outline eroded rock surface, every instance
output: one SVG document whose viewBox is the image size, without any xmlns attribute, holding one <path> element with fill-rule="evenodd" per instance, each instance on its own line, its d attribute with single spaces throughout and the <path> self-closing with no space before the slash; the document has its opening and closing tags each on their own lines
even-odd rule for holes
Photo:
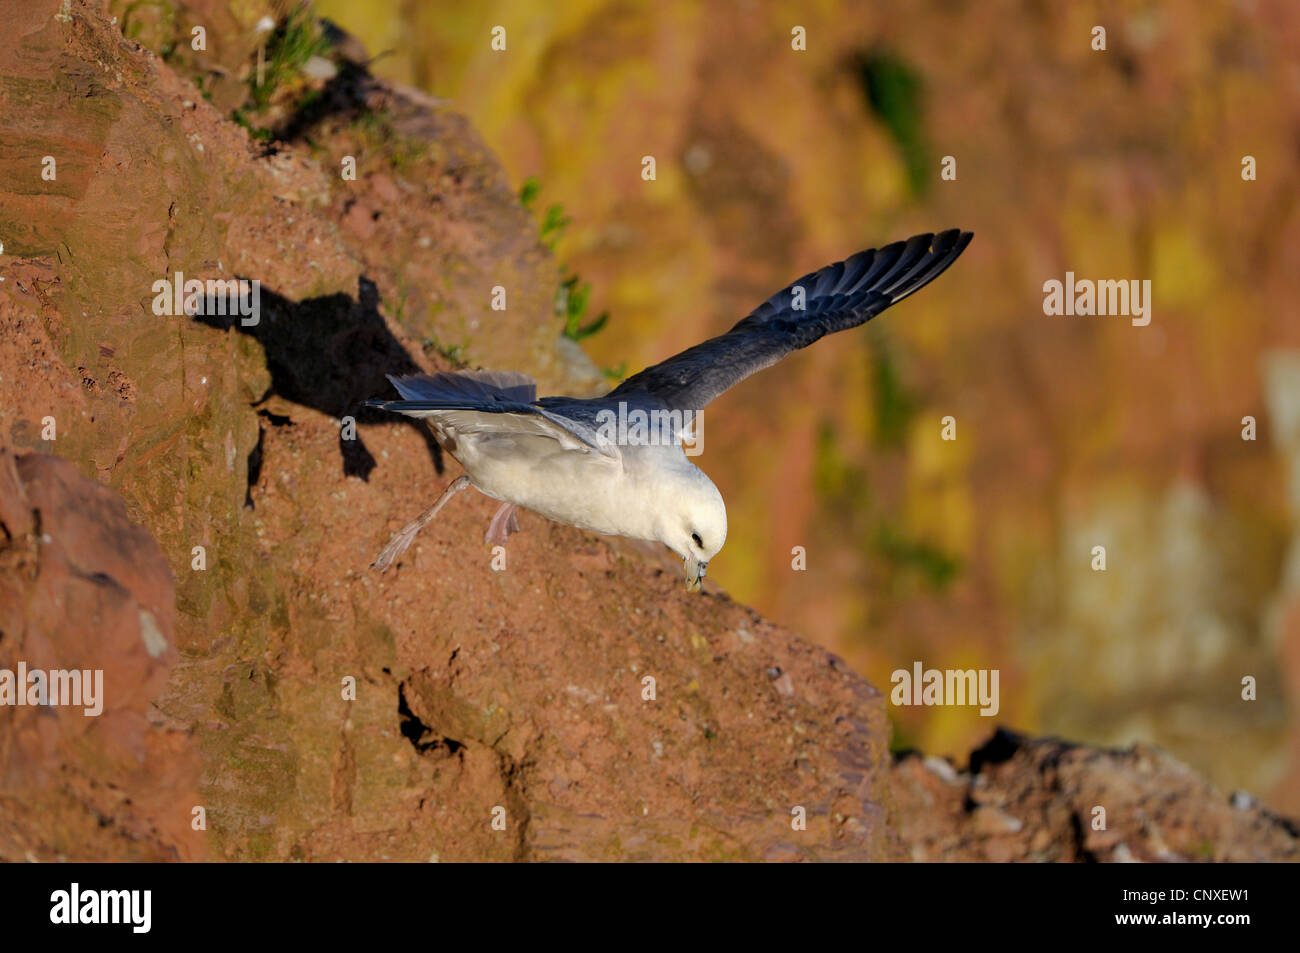
<svg viewBox="0 0 1300 953">
<path fill-rule="evenodd" d="M 1300 826 L 1263 808 L 1244 791 L 1225 796 L 1194 771 L 1159 749 L 1140 745 L 1124 750 L 1105 750 L 1076 745 L 1053 738 L 1030 739 L 1002 729 L 971 754 L 968 766 L 960 771 L 946 760 L 913 754 L 900 759 L 894 769 L 892 782 L 898 810 L 899 832 L 914 860 L 986 861 L 1243 862 L 1300 860 Z"/>
<path fill-rule="evenodd" d="M 174 645 L 174 584 L 162 552 L 149 533 L 129 520 L 119 495 L 83 477 L 72 464 L 43 453 L 15 456 L 0 450 L 0 670 L 72 671 L 86 679 L 85 694 L 67 696 L 94 706 L 58 704 L 62 697 L 45 696 L 46 705 L 13 705 L 0 709 L 0 855 L 7 859 L 170 860 L 202 858 L 206 851 L 205 839 L 190 828 L 190 811 L 201 802 L 198 792 L 199 756 L 191 732 L 169 728 L 155 706 L 177 657 Z M 33 701 L 42 701 L 25 680 L 18 688 Z M 91 689 L 92 673 L 103 673 L 99 689 Z"/>
</svg>

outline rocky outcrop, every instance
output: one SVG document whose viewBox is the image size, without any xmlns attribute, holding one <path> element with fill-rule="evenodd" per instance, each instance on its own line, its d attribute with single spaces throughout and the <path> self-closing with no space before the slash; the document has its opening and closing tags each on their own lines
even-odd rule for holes
<svg viewBox="0 0 1300 953">
<path fill-rule="evenodd" d="M 1300 826 L 1265 809 L 1243 791 L 1224 796 L 1190 768 L 1158 749 L 1141 745 L 1125 750 L 1106 750 L 1077 745 L 1052 738 L 1031 739 L 1001 729 L 971 754 L 967 768 L 958 770 L 948 760 L 912 754 L 901 758 L 893 769 L 892 785 L 898 809 L 899 833 L 913 860 L 979 861 L 1242 862 L 1300 860 Z"/>
<path fill-rule="evenodd" d="M 72 464 L 46 454 L 13 455 L 0 451 L 0 680 L 9 675 L 24 704 L 12 695 L 0 711 L 0 854 L 4 859 L 189 860 L 205 856 L 205 839 L 191 826 L 191 809 L 201 803 L 197 787 L 200 759 L 191 732 L 167 726 L 155 704 L 175 663 L 173 578 L 162 553 L 149 533 L 129 520 L 119 495 L 82 477 Z M 25 669 L 42 673 L 77 672 L 75 697 L 17 674 Z"/>
<path fill-rule="evenodd" d="M 558 250 L 593 286 L 593 309 L 614 317 L 586 346 L 598 364 L 639 367 L 726 328 L 790 279 L 880 240 L 958 224 L 976 237 L 952 272 L 879 321 L 789 358 L 710 405 L 703 466 L 722 490 L 738 531 L 709 572 L 737 598 L 836 653 L 878 685 L 918 659 L 933 667 L 1000 669 L 1004 719 L 1026 728 L 1114 747 L 1138 737 L 1163 746 L 1226 788 L 1247 787 L 1276 808 L 1300 816 L 1300 644 L 1296 620 L 1260 611 L 1289 600 L 1295 574 L 1294 436 L 1283 377 L 1300 357 L 1300 211 L 1289 160 L 1300 132 L 1300 86 L 1291 81 L 1300 5 L 1284 0 L 1231 4 L 1116 6 L 954 3 L 943 0 L 840 0 L 822 5 L 735 4 L 581 2 L 538 18 L 535 0 L 364 0 L 318 0 L 385 56 L 376 69 L 427 85 L 471 115 L 513 177 L 538 176 L 541 202 L 561 201 L 572 221 Z M 1042 283 L 1078 276 L 1153 280 L 1152 322 L 1043 315 Z M 892 712 L 906 741 L 933 753 L 961 757 L 988 734 L 985 718 L 916 706 Z M 510 52 L 493 51 L 485 36 L 496 23 L 509 28 Z M 1257 702 L 1234 697 L 1245 674 L 1258 680 Z M 791 572 L 791 547 L 807 552 L 809 572 Z M 1109 570 L 1093 571 L 1091 549 L 1106 546 Z M 644 182 L 639 162 L 652 153 L 658 179 Z M 806 30 L 807 50 L 790 48 L 794 23 Z M 957 440 L 940 438 L 945 416 L 955 416 Z M 1108 49 L 1091 48 L 1094 27 L 1106 28 Z"/>
<path fill-rule="evenodd" d="M 396 570 L 380 577 L 367 567 L 390 533 L 437 494 L 448 467 L 417 428 L 360 412 L 359 401 L 386 391 L 385 373 L 442 368 L 462 361 L 527 369 L 549 389 L 591 388 L 590 368 L 561 344 L 551 305 L 559 275 L 498 167 L 462 119 L 428 97 L 376 83 L 345 59 L 314 110 L 279 107 L 296 130 L 269 152 L 92 6 L 26 5 L 0 69 L 17 86 L 0 121 L 30 155 L 55 154 L 59 178 L 43 186 L 38 162 L 6 168 L 0 202 L 7 279 L 0 287 L 0 436 L 26 462 L 62 457 L 84 474 L 77 494 L 118 494 L 137 525 L 126 536 L 151 534 L 166 595 L 150 592 L 174 663 L 132 688 L 160 729 L 199 757 L 198 798 L 169 797 L 160 829 L 189 830 L 194 805 L 206 809 L 201 846 L 213 858 L 836 857 L 867 859 L 893 856 L 883 812 L 887 730 L 877 693 L 831 658 L 718 594 L 691 599 L 661 558 L 526 515 L 500 570 L 481 538 L 492 503 L 467 496 L 421 538 Z M 261 280 L 260 322 L 153 314 L 152 283 L 175 274 Z M 70 850 L 28 789 L 10 808 L 8 855 L 48 858 Z M 49 753 L 50 765 L 89 760 L 103 785 L 132 783 L 88 744 L 82 754 Z M 15 517 L 8 554 L 49 560 L 39 531 Z M 85 611 L 77 637 L 114 643 L 114 622 Z M 112 826 L 80 843 L 85 856 L 112 855 Z M 507 288 L 508 309 L 489 309 L 493 287 Z M 12 597 L 30 609 L 36 591 L 23 584 Z M 187 857 L 203 852 L 173 839 L 165 847 Z M 347 440 L 341 422 L 355 415 L 359 440 Z M 340 175 L 345 157 L 356 159 L 356 180 Z M 806 831 L 791 830 L 795 810 L 806 813 Z M 49 638 L 74 637 L 52 622 Z"/>
</svg>

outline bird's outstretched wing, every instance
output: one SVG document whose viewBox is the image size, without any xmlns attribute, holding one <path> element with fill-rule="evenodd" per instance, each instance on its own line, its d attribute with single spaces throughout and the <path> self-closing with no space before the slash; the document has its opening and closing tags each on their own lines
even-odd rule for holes
<svg viewBox="0 0 1300 953">
<path fill-rule="evenodd" d="M 740 381 L 828 334 L 859 326 L 932 280 L 951 265 L 971 240 L 973 234 L 955 229 L 933 234 L 927 233 L 877 249 L 866 250 L 805 276 L 766 301 L 726 333 L 688 349 L 625 380 L 604 398 L 628 398 L 645 394 L 673 409 L 698 410 Z"/>
<path fill-rule="evenodd" d="M 462 371 L 388 378 L 404 399 L 400 400 L 368 400 L 365 405 L 418 418 L 429 418 L 440 426 L 455 433 L 504 438 L 545 437 L 557 442 L 562 450 L 597 454 L 618 459 L 619 451 L 584 422 L 550 411 L 535 403 L 536 387 L 532 379 L 520 373 L 501 371 Z"/>
</svg>

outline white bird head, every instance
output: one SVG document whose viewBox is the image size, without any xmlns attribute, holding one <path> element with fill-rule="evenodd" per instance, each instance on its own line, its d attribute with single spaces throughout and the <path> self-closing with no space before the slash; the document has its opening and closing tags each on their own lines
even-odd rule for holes
<svg viewBox="0 0 1300 953">
<path fill-rule="evenodd" d="M 722 496 L 710 479 L 696 467 L 689 464 L 680 471 L 682 478 L 675 482 L 674 491 L 665 509 L 660 526 L 660 540 L 684 559 L 687 590 L 697 591 L 706 572 L 708 562 L 723 548 L 727 533 L 727 514 Z"/>
</svg>

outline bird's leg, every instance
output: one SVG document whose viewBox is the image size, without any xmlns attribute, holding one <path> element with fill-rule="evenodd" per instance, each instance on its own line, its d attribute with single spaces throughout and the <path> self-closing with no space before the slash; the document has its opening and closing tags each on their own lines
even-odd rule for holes
<svg viewBox="0 0 1300 953">
<path fill-rule="evenodd" d="M 501 505 L 492 518 L 485 536 L 485 541 L 489 544 L 504 544 L 507 540 L 509 535 L 520 531 L 517 515 L 517 508 L 515 504 L 506 502 Z"/>
<path fill-rule="evenodd" d="M 375 560 L 371 568 L 384 571 L 409 547 L 420 530 L 432 520 L 449 499 L 462 489 L 471 485 L 467 475 L 462 475 L 452 482 L 443 492 L 431 507 L 397 533 Z"/>
</svg>

